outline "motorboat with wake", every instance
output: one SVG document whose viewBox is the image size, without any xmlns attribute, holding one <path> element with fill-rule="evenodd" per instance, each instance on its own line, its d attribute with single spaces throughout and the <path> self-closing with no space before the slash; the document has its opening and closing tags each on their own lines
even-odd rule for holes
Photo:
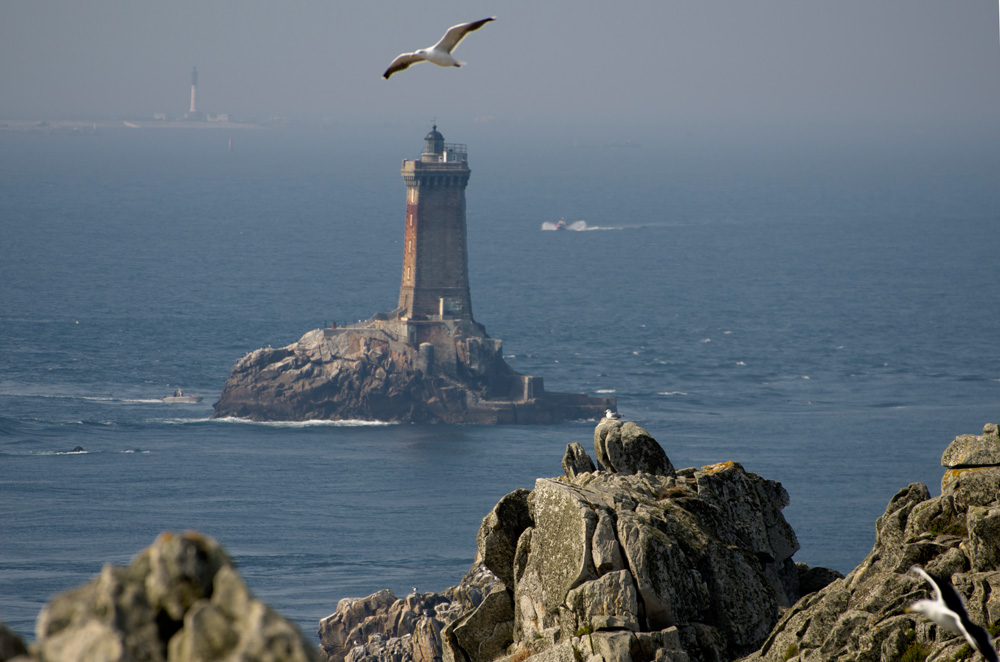
<svg viewBox="0 0 1000 662">
<path fill-rule="evenodd" d="M 162 398 L 162 402 L 169 404 L 195 404 L 199 403 L 203 400 L 203 396 L 199 395 L 192 395 L 184 394 L 182 389 L 176 389 L 173 395 Z"/>
</svg>

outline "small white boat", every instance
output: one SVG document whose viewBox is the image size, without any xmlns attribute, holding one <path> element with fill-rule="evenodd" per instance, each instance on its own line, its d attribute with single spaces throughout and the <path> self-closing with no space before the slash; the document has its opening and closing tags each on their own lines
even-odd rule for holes
<svg viewBox="0 0 1000 662">
<path fill-rule="evenodd" d="M 181 389 L 177 389 L 172 396 L 167 396 L 161 399 L 163 402 L 169 404 L 195 404 L 199 403 L 203 400 L 203 396 L 199 395 L 185 395 Z"/>
</svg>

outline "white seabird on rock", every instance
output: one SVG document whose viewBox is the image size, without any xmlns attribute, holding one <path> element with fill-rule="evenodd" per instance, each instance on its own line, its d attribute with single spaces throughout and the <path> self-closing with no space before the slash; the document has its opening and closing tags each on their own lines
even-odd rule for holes
<svg viewBox="0 0 1000 662">
<path fill-rule="evenodd" d="M 404 53 L 397 56 L 392 62 L 384 73 L 383 78 L 388 79 L 393 74 L 421 62 L 428 61 L 442 67 L 458 67 L 467 63 L 456 60 L 451 54 L 467 34 L 478 29 L 487 23 L 496 19 L 496 17 L 491 17 L 480 20 L 456 25 L 448 29 L 444 36 L 433 47 L 421 49 L 411 53 Z"/>
<path fill-rule="evenodd" d="M 986 630 L 969 619 L 963 598 L 948 581 L 930 574 L 917 566 L 912 566 L 911 570 L 921 575 L 933 588 L 934 600 L 920 600 L 909 606 L 908 611 L 921 613 L 945 630 L 962 635 L 971 646 L 982 654 L 988 662 L 998 662 L 998 655 L 993 646 L 991 636 Z"/>
<path fill-rule="evenodd" d="M 605 418 L 615 420 L 621 420 L 622 416 L 617 412 L 612 411 L 611 409 L 607 409 L 605 414 Z"/>
</svg>

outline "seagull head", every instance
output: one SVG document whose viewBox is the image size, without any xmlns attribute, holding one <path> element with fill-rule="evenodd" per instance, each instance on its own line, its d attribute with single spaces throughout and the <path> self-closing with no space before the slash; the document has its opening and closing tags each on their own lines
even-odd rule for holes
<svg viewBox="0 0 1000 662">
<path fill-rule="evenodd" d="M 962 634 L 957 625 L 956 614 L 941 603 L 933 600 L 922 599 L 915 602 L 908 606 L 905 610 L 908 613 L 920 613 L 944 629 L 956 634 Z"/>
</svg>

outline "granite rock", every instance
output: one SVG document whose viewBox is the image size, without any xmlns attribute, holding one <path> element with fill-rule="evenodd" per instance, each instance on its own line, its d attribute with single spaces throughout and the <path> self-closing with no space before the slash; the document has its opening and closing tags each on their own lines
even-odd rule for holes
<svg viewBox="0 0 1000 662">
<path fill-rule="evenodd" d="M 915 564 L 950 580 L 964 597 L 971 619 L 989 628 L 996 628 L 1000 619 L 1000 604 L 993 597 L 1000 588 L 1000 480 L 998 468 L 973 466 L 947 470 L 941 496 L 931 497 L 925 485 L 916 482 L 900 490 L 890 501 L 875 527 L 875 545 L 862 563 L 844 578 L 838 578 L 819 590 L 803 596 L 779 621 L 759 651 L 745 659 L 753 662 L 814 661 L 872 661 L 910 659 L 943 662 L 968 657 L 969 650 L 962 637 L 939 629 L 920 614 L 906 613 L 905 608 L 916 600 L 931 597 L 928 583 L 908 569 Z M 962 457 L 989 458 L 996 428 L 989 424 L 983 436 L 964 435 L 952 443 L 962 446 Z"/>
<path fill-rule="evenodd" d="M 27 655 L 28 650 L 24 642 L 13 632 L 2 623 L 0 623 L 0 662 L 5 662 L 17 657 Z"/>
<path fill-rule="evenodd" d="M 167 662 L 188 662 L 216 660 L 311 662 L 321 659 L 318 652 L 291 623 L 251 595 L 222 547 L 209 537 L 193 532 L 178 534 L 164 533 L 125 568 L 107 565 L 92 582 L 53 598 L 42 610 L 36 622 L 36 642 L 31 649 L 31 659 L 52 662 L 83 660 Z"/>
<path fill-rule="evenodd" d="M 790 500 L 781 485 L 746 471 L 735 461 L 676 471 L 659 444 L 637 424 L 601 420 L 594 438 L 602 470 L 587 466 L 582 448 L 569 448 L 563 463 L 565 477 L 537 479 L 532 490 L 517 490 L 506 496 L 484 518 L 477 537 L 480 560 L 495 580 L 487 599 L 469 607 L 449 622 L 440 619 L 440 649 L 425 657 L 399 651 L 418 634 L 388 627 L 382 614 L 394 604 L 391 594 L 358 602 L 344 601 L 320 629 L 330 659 L 467 662 L 545 660 L 576 662 L 703 662 L 734 659 L 760 648 L 783 610 L 799 598 L 799 571 L 791 558 L 799 544 L 781 512 Z M 984 533 L 992 523 L 987 513 L 983 518 Z M 327 645 L 339 641 L 336 651 Z"/>
<path fill-rule="evenodd" d="M 531 525 L 522 532 L 514 554 L 512 570 L 486 563 L 497 574 L 513 573 L 513 640 L 509 654 L 559 655 L 566 643 L 585 638 L 585 645 L 576 649 L 585 659 L 618 660 L 661 659 L 693 660 L 730 659 L 757 649 L 777 621 L 780 605 L 789 606 L 798 596 L 797 570 L 790 557 L 797 548 L 796 536 L 780 514 L 789 497 L 780 485 L 746 472 L 739 464 L 732 462 L 676 472 L 658 444 L 638 425 L 605 419 L 599 423 L 594 440 L 603 470 L 555 479 L 538 479 L 528 499 Z M 664 630 L 674 633 L 670 644 L 656 648 L 654 643 Z M 485 520 L 483 529 L 491 530 L 498 526 L 492 517 Z"/>
<path fill-rule="evenodd" d="M 596 469 L 593 461 L 579 443 L 574 442 L 568 444 L 562 462 L 562 467 L 567 477 L 571 479 L 582 473 L 593 473 Z"/>
<path fill-rule="evenodd" d="M 497 424 L 506 423 L 533 424 L 600 416 L 605 408 L 615 406 L 615 399 L 545 391 L 542 380 L 517 373 L 503 359 L 501 341 L 487 337 L 481 325 L 468 319 L 437 323 L 442 328 L 434 344 L 425 342 L 415 346 L 401 335 L 399 320 L 374 319 L 347 329 L 314 329 L 286 347 L 256 349 L 237 361 L 214 408 L 214 417 L 236 417 L 262 421 L 285 420 L 375 420 L 391 422 Z"/>
<path fill-rule="evenodd" d="M 982 435 L 960 435 L 947 447 L 942 456 L 941 463 L 943 467 L 950 468 L 1000 466 L 1000 434 L 997 424 L 985 424 Z"/>
<path fill-rule="evenodd" d="M 672 475 L 674 469 L 662 447 L 643 429 L 633 422 L 605 418 L 600 421 L 595 430 L 594 439 L 597 461 L 603 471 L 626 474 L 647 473 L 662 475 Z"/>
<path fill-rule="evenodd" d="M 513 563 L 519 538 L 525 529 L 532 525 L 532 521 L 528 499 L 530 492 L 524 489 L 519 489 L 503 497 L 484 519 L 477 535 L 477 544 L 485 566 L 494 570 L 498 578 L 508 587 L 514 587 Z"/>
<path fill-rule="evenodd" d="M 488 595 L 478 607 L 445 627 L 443 637 L 445 643 L 444 660 L 468 660 L 468 662 L 488 662 L 504 655 L 507 648 L 513 641 L 513 619 L 514 615 L 512 595 L 506 588 L 497 588 Z"/>
<path fill-rule="evenodd" d="M 503 590 L 503 583 L 477 560 L 459 584 L 440 593 L 415 593 L 399 599 L 390 590 L 382 590 L 364 598 L 346 598 L 340 601 L 335 612 L 320 621 L 318 634 L 322 648 L 330 662 L 433 662 L 441 660 L 444 643 L 444 628 L 479 607 L 493 590 Z"/>
</svg>

